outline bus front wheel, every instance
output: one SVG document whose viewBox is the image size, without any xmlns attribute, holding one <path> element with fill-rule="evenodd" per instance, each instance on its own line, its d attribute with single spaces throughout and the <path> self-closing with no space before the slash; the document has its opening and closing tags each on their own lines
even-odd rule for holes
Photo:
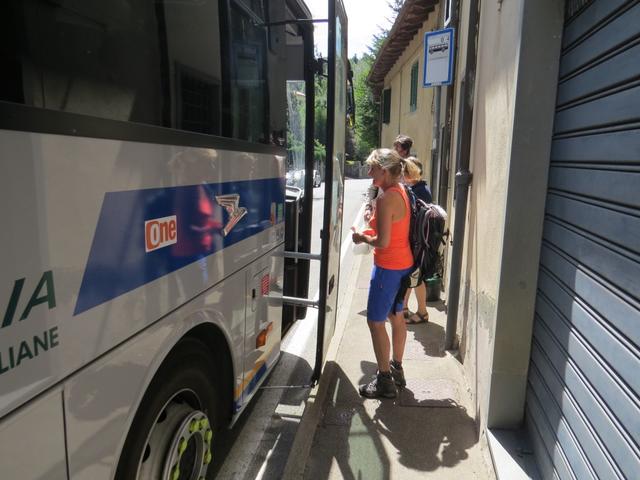
<svg viewBox="0 0 640 480">
<path fill-rule="evenodd" d="M 147 390 L 139 407 L 126 440 L 116 473 L 116 480 L 157 480 L 185 480 L 206 478 L 207 470 L 213 460 L 212 439 L 222 418 L 219 411 L 219 385 L 215 383 L 216 373 L 214 360 L 204 344 L 196 339 L 187 338 L 179 343 L 163 363 Z"/>
</svg>

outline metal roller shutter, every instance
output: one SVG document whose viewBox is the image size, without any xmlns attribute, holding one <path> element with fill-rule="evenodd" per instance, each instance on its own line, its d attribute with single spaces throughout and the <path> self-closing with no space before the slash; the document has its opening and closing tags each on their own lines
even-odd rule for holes
<svg viewBox="0 0 640 480">
<path fill-rule="evenodd" d="M 537 298 L 527 395 L 526 420 L 538 465 L 544 479 L 640 479 L 640 1 L 597 0 L 592 2 L 568 1 L 561 60 Z"/>
</svg>

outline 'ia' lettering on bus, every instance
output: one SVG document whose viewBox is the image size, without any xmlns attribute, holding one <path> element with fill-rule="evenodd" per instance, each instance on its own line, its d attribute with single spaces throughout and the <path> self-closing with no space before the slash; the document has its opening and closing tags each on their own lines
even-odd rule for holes
<svg viewBox="0 0 640 480">
<path fill-rule="evenodd" d="M 24 288 L 26 279 L 22 278 L 15 280 L 6 305 L 0 329 L 8 328 L 16 321 L 27 320 L 34 308 L 44 308 L 39 306 L 45 304 L 52 310 L 56 305 L 54 284 L 52 271 L 46 271 L 42 275 L 35 288 L 27 298 Z M 31 336 L 5 348 L 0 349 L 0 375 L 5 373 L 17 367 L 22 363 L 36 357 L 40 354 L 59 345 L 58 334 L 58 327 L 56 326 L 35 335 Z M 29 299 L 19 315 L 23 297 Z"/>
<path fill-rule="evenodd" d="M 45 303 L 47 304 L 49 309 L 53 309 L 56 305 L 54 284 L 52 271 L 45 271 L 42 275 L 37 285 L 31 295 L 19 318 L 20 322 L 28 318 L 33 308 Z M 13 287 L 8 299 L 0 329 L 7 328 L 13 324 L 24 291 L 25 277 L 14 281 Z"/>
</svg>

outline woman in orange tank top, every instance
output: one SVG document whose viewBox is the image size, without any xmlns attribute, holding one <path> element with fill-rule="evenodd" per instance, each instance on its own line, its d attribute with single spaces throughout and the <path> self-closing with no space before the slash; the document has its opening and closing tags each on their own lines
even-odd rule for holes
<svg viewBox="0 0 640 480">
<path fill-rule="evenodd" d="M 352 238 L 355 244 L 366 243 L 374 247 L 374 263 L 367 306 L 367 318 L 379 371 L 373 381 L 360 387 L 360 394 L 370 398 L 379 397 L 394 398 L 397 394 L 396 385 L 402 386 L 406 384 L 402 367 L 402 361 L 406 339 L 406 327 L 402 313 L 403 299 L 398 297 L 402 279 L 412 271 L 413 259 L 409 243 L 410 204 L 403 186 L 399 183 L 407 169 L 416 169 L 415 165 L 402 159 L 395 151 L 388 149 L 379 149 L 372 152 L 367 161 L 374 185 L 382 189 L 383 193 L 377 200 L 375 212 L 370 221 L 372 230 L 361 233 L 354 231 Z M 392 341 L 390 342 L 384 323 L 387 317 L 390 321 L 392 328 Z M 393 358 L 390 362 L 391 343 L 393 347 Z"/>
</svg>

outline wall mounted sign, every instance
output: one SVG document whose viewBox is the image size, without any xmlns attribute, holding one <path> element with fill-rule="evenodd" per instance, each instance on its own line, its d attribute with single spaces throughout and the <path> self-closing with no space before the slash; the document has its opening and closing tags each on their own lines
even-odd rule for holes
<svg viewBox="0 0 640 480">
<path fill-rule="evenodd" d="M 454 28 L 449 28 L 425 33 L 424 40 L 424 60 L 423 87 L 431 87 L 451 84 L 453 71 L 454 33 Z"/>
</svg>

